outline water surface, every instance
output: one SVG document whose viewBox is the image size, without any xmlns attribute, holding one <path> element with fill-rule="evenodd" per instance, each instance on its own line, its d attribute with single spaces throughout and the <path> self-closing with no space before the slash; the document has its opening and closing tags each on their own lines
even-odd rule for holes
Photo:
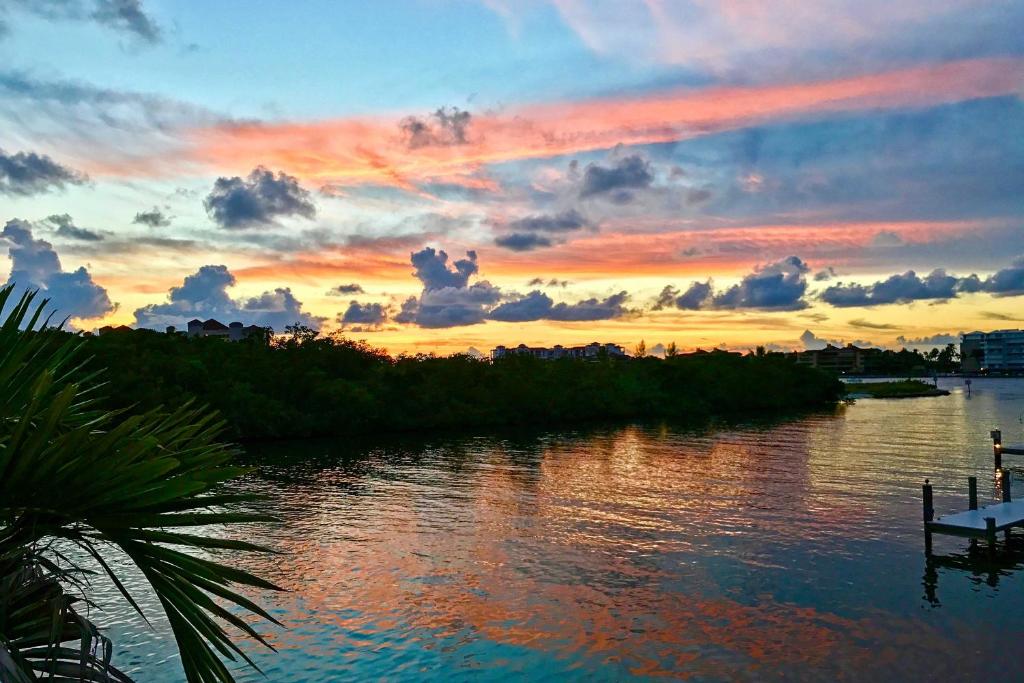
<svg viewBox="0 0 1024 683">
<path fill-rule="evenodd" d="M 823 414 L 689 429 L 658 425 L 628 425 L 515 434 L 380 440 L 374 444 L 309 442 L 251 448 L 249 455 L 262 469 L 242 486 L 268 495 L 265 506 L 283 517 L 281 525 L 249 528 L 244 537 L 275 547 L 285 556 L 248 558 L 245 565 L 290 590 L 262 600 L 289 628 L 267 630 L 279 653 L 252 650 L 268 679 L 241 670 L 240 679 L 296 683 L 350 680 L 505 680 L 625 680 L 668 676 L 695 680 L 789 678 L 805 680 L 986 677 L 1019 670 L 1019 651 L 1007 646 L 1024 638 L 1024 573 L 1014 558 L 994 568 L 962 560 L 967 541 L 936 536 L 935 552 L 954 559 L 929 565 L 923 554 L 920 484 L 931 477 L 938 513 L 966 507 L 966 477 L 977 474 L 982 501 L 998 498 L 988 431 L 1001 426 L 1006 441 L 1024 441 L 1024 380 L 974 380 L 970 398 L 957 379 L 939 379 L 952 396 L 901 400 L 864 400 Z M 145 681 L 179 681 L 181 672 L 163 624 L 149 628 L 124 611 L 98 618 L 111 625 L 119 662 Z"/>
</svg>

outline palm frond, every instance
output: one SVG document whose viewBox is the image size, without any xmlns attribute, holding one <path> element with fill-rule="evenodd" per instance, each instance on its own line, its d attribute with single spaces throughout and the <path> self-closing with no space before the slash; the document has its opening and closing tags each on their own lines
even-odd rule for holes
<svg viewBox="0 0 1024 683">
<path fill-rule="evenodd" d="M 0 323 L 0 572 L 0 633 L 0 668 L 4 680 L 35 681 L 41 673 L 71 680 L 130 680 L 109 663 L 110 643 L 74 609 L 77 601 L 64 587 L 76 585 L 82 568 L 62 555 L 57 563 L 38 550 L 54 538 L 79 546 L 82 556 L 91 558 L 130 605 L 142 615 L 143 609 L 104 556 L 115 545 L 140 569 L 157 596 L 175 635 L 189 683 L 226 682 L 234 680 L 223 660 L 252 662 L 227 634 L 226 624 L 266 646 L 266 641 L 236 610 L 247 611 L 278 625 L 270 614 L 237 591 L 237 586 L 279 591 L 276 585 L 208 557 L 223 552 L 265 552 L 269 549 L 246 542 L 186 532 L 207 525 L 264 522 L 271 518 L 236 509 L 254 497 L 225 491 L 220 485 L 249 471 L 232 465 L 237 450 L 217 441 L 223 425 L 213 413 L 190 405 L 138 414 L 96 409 L 97 374 L 86 372 L 81 340 L 47 324 L 44 301 L 35 306 L 32 292 L 13 300 L 13 287 L 0 288 L 0 312 L 11 307 Z M 63 646 L 78 640 L 78 649 Z"/>
</svg>

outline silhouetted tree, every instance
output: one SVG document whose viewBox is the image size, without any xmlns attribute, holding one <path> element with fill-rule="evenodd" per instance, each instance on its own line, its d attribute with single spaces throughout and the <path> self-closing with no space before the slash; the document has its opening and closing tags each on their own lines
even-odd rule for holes
<svg viewBox="0 0 1024 683">
<path fill-rule="evenodd" d="M 741 356 L 719 352 L 618 360 L 603 352 L 595 359 L 546 361 L 516 355 L 494 362 L 459 356 L 439 357 L 429 354 L 390 356 L 384 351 L 337 334 L 325 336 L 297 325 L 269 345 L 225 342 L 215 338 L 190 338 L 142 330 L 87 339 L 85 352 L 110 369 L 107 408 L 137 406 L 142 409 L 185 403 L 192 397 L 221 411 L 234 435 L 241 438 L 278 438 L 440 428 L 452 428 L 636 417 L 692 417 L 749 410 L 783 410 L 824 404 L 841 396 L 842 388 L 834 378 L 779 354 Z"/>
</svg>

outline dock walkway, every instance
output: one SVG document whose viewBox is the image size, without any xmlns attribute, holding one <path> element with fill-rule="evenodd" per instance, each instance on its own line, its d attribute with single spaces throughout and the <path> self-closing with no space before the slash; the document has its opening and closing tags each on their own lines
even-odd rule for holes
<svg viewBox="0 0 1024 683">
<path fill-rule="evenodd" d="M 1017 526 L 1024 526 L 1024 501 L 1016 501 L 998 504 L 948 515 L 938 518 L 928 524 L 932 531 L 952 535 L 959 535 L 982 538 L 986 536 L 989 529 L 988 520 L 993 519 L 994 531 L 1002 531 Z"/>
<path fill-rule="evenodd" d="M 999 473 L 999 488 L 1003 502 L 978 508 L 977 477 L 968 477 L 968 510 L 935 518 L 932 485 L 927 478 L 922 488 L 923 500 L 923 514 L 926 554 L 931 555 L 933 533 L 987 540 L 990 552 L 994 551 L 997 532 L 1004 532 L 1009 542 L 1012 527 L 1024 527 L 1024 501 L 1011 501 L 1011 473 L 1002 467 L 1002 455 L 1024 455 L 1024 444 L 1003 444 L 1001 430 L 992 430 L 991 435 L 993 446 L 995 471 Z"/>
</svg>

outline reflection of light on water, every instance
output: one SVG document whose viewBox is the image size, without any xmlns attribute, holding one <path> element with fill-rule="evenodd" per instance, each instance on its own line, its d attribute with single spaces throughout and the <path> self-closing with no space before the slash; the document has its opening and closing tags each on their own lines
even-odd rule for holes
<svg viewBox="0 0 1024 683">
<path fill-rule="evenodd" d="M 331 445 L 300 444 L 263 453 L 264 473 L 245 484 L 270 496 L 267 506 L 284 517 L 280 526 L 250 528 L 244 536 L 287 553 L 275 558 L 245 558 L 244 564 L 291 590 L 269 601 L 290 629 L 268 632 L 280 655 L 254 651 L 270 680 L 290 683 L 332 680 L 450 678 L 609 679 L 675 674 L 714 679 L 802 678 L 812 668 L 822 678 L 926 678 L 957 667 L 968 678 L 1006 669 L 1010 655 L 983 636 L 992 629 L 1017 628 L 1012 617 L 1024 608 L 1024 591 L 1002 590 L 999 611 L 980 610 L 977 592 L 993 588 L 942 575 L 942 609 L 921 611 L 920 482 L 933 478 L 937 511 L 964 506 L 966 476 L 991 468 L 990 426 L 1016 418 L 1024 392 L 978 380 L 971 402 L 964 395 L 901 402 L 863 401 L 832 414 L 690 432 L 663 426 L 575 430 L 514 438 L 432 439 L 428 445 L 379 445 L 345 460 L 330 454 Z M 129 620 L 118 623 L 128 636 L 123 645 L 141 667 L 153 636 Z M 173 667 L 165 665 L 141 680 L 177 681 Z M 998 497 L 997 480 L 978 491 L 982 501 Z M 956 653 L 969 650 L 982 656 L 961 662 Z M 155 660 L 169 657 L 157 642 Z"/>
</svg>

